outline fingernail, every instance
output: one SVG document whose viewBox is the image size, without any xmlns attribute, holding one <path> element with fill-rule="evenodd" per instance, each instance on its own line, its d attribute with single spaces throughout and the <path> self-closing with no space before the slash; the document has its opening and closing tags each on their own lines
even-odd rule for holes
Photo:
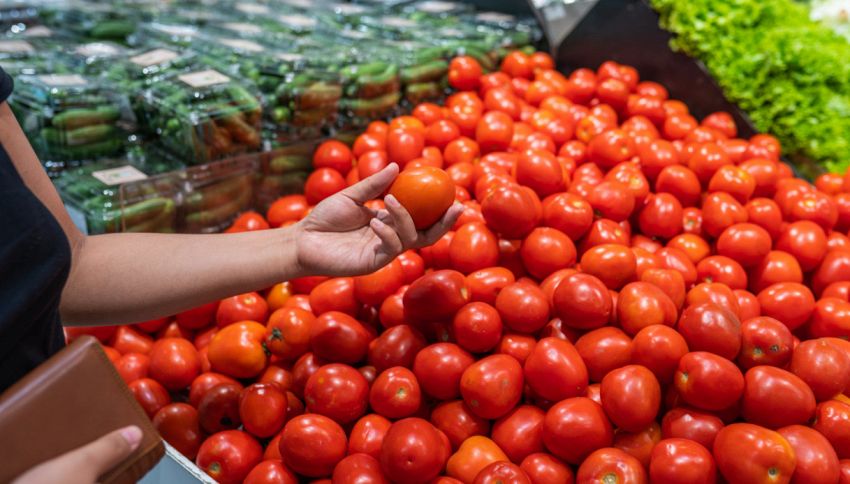
<svg viewBox="0 0 850 484">
<path fill-rule="evenodd" d="M 392 195 L 387 195 L 384 200 L 386 204 L 387 203 L 391 204 L 394 206 L 398 206 L 398 202 L 396 198 Z"/>
<path fill-rule="evenodd" d="M 138 426 L 133 425 L 121 429 L 120 433 L 124 439 L 125 439 L 132 449 L 135 449 L 140 443 L 142 439 L 143 435 L 142 431 Z"/>
</svg>

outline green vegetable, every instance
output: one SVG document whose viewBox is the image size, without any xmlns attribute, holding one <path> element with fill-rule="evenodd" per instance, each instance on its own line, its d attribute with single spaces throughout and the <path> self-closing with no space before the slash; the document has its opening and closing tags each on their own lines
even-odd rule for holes
<svg viewBox="0 0 850 484">
<path fill-rule="evenodd" d="M 310 170 L 312 166 L 310 155 L 288 154 L 274 157 L 269 163 L 269 172 L 276 174 L 284 174 L 295 171 L 306 171 Z"/>
<path fill-rule="evenodd" d="M 809 20 L 807 8 L 791 0 L 732 0 L 721 2 L 714 0 L 651 0 L 651 4 L 660 12 L 662 26 L 676 35 L 672 43 L 673 47 L 702 60 L 723 89 L 726 96 L 748 113 L 758 129 L 777 135 L 787 155 L 794 159 L 809 159 L 821 164 L 831 171 L 844 172 L 850 163 L 850 43 L 824 26 Z"/>
<path fill-rule="evenodd" d="M 68 129 L 73 129 L 89 125 L 115 122 L 119 117 L 120 113 L 118 108 L 113 106 L 106 106 L 93 109 L 69 109 L 58 114 L 52 118 L 52 125 L 59 128 Z"/>
<path fill-rule="evenodd" d="M 439 79 L 448 73 L 448 62 L 441 59 L 406 68 L 401 71 L 401 81 L 406 84 L 420 83 Z"/>
<path fill-rule="evenodd" d="M 200 230 L 205 228 L 216 227 L 226 222 L 244 208 L 246 204 L 250 202 L 252 195 L 251 190 L 242 190 L 237 196 L 232 198 L 226 203 L 207 210 L 200 211 L 188 214 L 185 219 L 186 224 L 193 230 Z"/>
<path fill-rule="evenodd" d="M 43 128 L 42 134 L 48 143 L 62 146 L 75 147 L 103 141 L 112 136 L 118 131 L 113 125 L 98 124 L 96 125 L 86 126 L 70 130 L 58 130 L 51 128 Z"/>
</svg>

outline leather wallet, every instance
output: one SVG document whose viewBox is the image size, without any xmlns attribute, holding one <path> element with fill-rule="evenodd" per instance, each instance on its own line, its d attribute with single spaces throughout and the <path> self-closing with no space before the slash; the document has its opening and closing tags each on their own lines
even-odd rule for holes
<svg viewBox="0 0 850 484">
<path fill-rule="evenodd" d="M 162 440 L 146 415 L 96 340 L 89 336 L 82 336 L 67 346 L 0 395 L 0 482 L 7 482 L 38 464 L 89 443 L 118 428 L 134 424 L 142 429 L 143 437 L 139 447 L 127 458 L 99 477 L 98 482 L 112 484 L 134 483 L 147 473 L 165 453 Z"/>
</svg>

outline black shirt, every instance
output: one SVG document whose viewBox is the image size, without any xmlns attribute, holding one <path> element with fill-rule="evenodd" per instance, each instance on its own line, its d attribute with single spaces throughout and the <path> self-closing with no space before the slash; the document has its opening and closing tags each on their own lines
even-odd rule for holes
<svg viewBox="0 0 850 484">
<path fill-rule="evenodd" d="M 26 186 L 12 163 L 6 150 L 0 144 L 0 393 L 61 348 L 64 343 L 58 308 L 61 294 L 70 269 L 71 256 L 69 243 L 59 224 L 45 206 Z M 0 68 L 0 103 L 4 102 L 12 92 L 13 83 L 11 77 Z"/>
</svg>

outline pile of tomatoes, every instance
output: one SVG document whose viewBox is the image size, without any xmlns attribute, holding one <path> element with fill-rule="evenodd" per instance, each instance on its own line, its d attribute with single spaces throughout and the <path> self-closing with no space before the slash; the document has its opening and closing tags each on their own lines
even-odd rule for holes
<svg viewBox="0 0 850 484">
<path fill-rule="evenodd" d="M 284 282 L 264 292 L 239 295 L 158 321 L 99 332 L 117 368 L 166 440 L 220 482 L 279 483 L 535 483 L 850 483 L 850 184 L 850 178 L 825 174 L 813 185 L 798 178 L 779 160 L 780 144 L 768 134 L 741 140 L 728 113 L 714 113 L 699 121 L 657 83 L 640 80 L 634 68 L 611 62 L 561 75 L 546 54 L 513 52 L 504 59 L 499 72 L 483 74 L 474 59 L 459 56 L 451 64 L 450 82 L 457 90 L 443 105 L 421 104 L 410 115 L 372 124 L 351 146 L 331 140 L 318 147 L 304 194 L 280 198 L 264 217 L 252 212 L 237 219 L 233 231 L 272 228 L 295 223 L 319 201 L 394 162 L 404 170 L 440 169 L 448 175 L 400 197 L 416 219 L 446 189 L 466 207 L 453 229 L 431 247 L 406 252 L 374 274 L 350 278 L 310 277 Z"/>
</svg>

